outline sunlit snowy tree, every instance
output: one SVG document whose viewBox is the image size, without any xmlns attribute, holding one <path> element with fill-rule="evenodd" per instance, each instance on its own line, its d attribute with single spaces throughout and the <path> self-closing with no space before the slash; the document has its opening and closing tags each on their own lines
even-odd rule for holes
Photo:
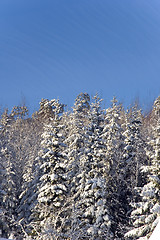
<svg viewBox="0 0 160 240">
<path fill-rule="evenodd" d="M 112 230 L 115 234 L 114 238 L 121 237 L 125 223 L 125 214 L 127 210 L 127 204 L 125 196 L 125 190 L 126 188 L 124 180 L 124 162 L 122 157 L 124 146 L 124 138 L 122 134 L 123 130 L 121 125 L 122 121 L 121 116 L 121 112 L 123 112 L 122 106 L 118 102 L 114 96 L 111 107 L 106 110 L 105 119 L 105 125 L 102 133 L 102 137 L 105 143 L 106 147 L 105 153 L 106 159 L 106 163 L 107 169 L 106 167 L 107 176 L 106 180 L 107 184 L 107 189 L 108 193 L 107 200 L 110 206 L 112 217 Z"/>
<path fill-rule="evenodd" d="M 58 218 L 58 214 L 59 210 L 63 206 L 66 196 L 68 190 L 66 185 L 67 177 L 66 173 L 67 169 L 67 159 L 66 154 L 62 153 L 64 152 L 65 145 L 63 142 L 64 140 L 62 132 L 63 127 L 61 124 L 61 117 L 58 115 L 62 113 L 62 106 L 55 101 L 51 101 L 57 104 L 56 106 L 52 105 L 53 113 L 50 123 L 44 125 L 44 131 L 42 135 L 42 140 L 41 145 L 42 149 L 39 154 L 38 166 L 36 171 L 35 178 L 31 183 L 35 193 L 33 195 L 38 195 L 36 199 L 34 198 L 33 204 L 30 210 L 31 214 L 29 218 L 33 227 L 35 227 L 36 231 L 44 234 L 44 240 L 46 236 L 45 232 L 51 228 L 53 232 L 59 229 L 63 223 L 63 218 Z M 29 198 L 32 198 L 32 195 Z"/>
<path fill-rule="evenodd" d="M 144 163 L 146 164 L 147 159 L 145 150 L 147 145 L 146 144 L 145 140 L 142 133 L 142 124 L 143 122 L 141 110 L 137 108 L 136 104 L 135 104 L 126 115 L 125 125 L 125 129 L 126 129 L 124 133 L 125 141 L 124 155 L 123 155 L 126 166 L 125 165 L 126 177 L 126 182 L 128 182 L 129 191 L 132 192 L 136 186 L 140 186 L 142 180 L 141 177 L 140 172 L 140 168 Z"/>
<path fill-rule="evenodd" d="M 113 234 L 111 231 L 111 223 L 110 214 L 106 199 L 107 191 L 106 193 L 105 168 L 105 156 L 103 152 L 105 147 L 103 141 L 100 137 L 100 134 L 103 128 L 103 111 L 101 111 L 100 106 L 101 101 L 96 94 L 94 98 L 95 102 L 92 103 L 89 113 L 89 124 L 84 128 L 83 139 L 84 144 L 79 157 L 79 169 L 75 177 L 77 183 L 73 197 L 74 201 L 74 205 L 73 214 L 75 215 L 74 220 L 74 227 L 77 232 L 81 235 L 75 239 L 104 239 L 105 236 L 112 240 Z"/>
<path fill-rule="evenodd" d="M 154 106 L 154 111 L 156 116 L 157 114 L 157 125 L 154 130 L 154 138 L 151 143 L 153 146 L 154 151 L 151 155 L 149 152 L 149 156 L 151 157 L 151 165 L 145 165 L 141 167 L 141 171 L 147 173 L 148 175 L 148 180 L 146 184 L 142 187 L 137 188 L 137 192 L 138 191 L 141 198 L 141 200 L 133 204 L 134 209 L 131 214 L 132 222 L 134 228 L 127 233 L 125 236 L 127 240 L 129 236 L 132 239 L 144 239 L 142 240 L 148 239 L 160 219 L 160 97 L 155 101 Z"/>
<path fill-rule="evenodd" d="M 18 231 L 16 221 L 16 207 L 18 203 L 18 189 L 16 185 L 18 179 L 17 176 L 17 168 L 18 164 L 15 159 L 15 153 L 13 147 L 13 140 L 12 142 L 13 133 L 12 128 L 15 123 L 13 116 L 7 112 L 9 110 L 5 110 L 1 118 L 1 155 L 1 163 L 3 176 L 2 183 L 2 190 L 1 188 L 3 194 L 1 200 L 1 205 L 3 206 L 3 210 L 1 213 L 2 224 L 1 229 L 2 227 L 2 235 L 7 237 L 8 236 L 12 233 Z"/>
</svg>

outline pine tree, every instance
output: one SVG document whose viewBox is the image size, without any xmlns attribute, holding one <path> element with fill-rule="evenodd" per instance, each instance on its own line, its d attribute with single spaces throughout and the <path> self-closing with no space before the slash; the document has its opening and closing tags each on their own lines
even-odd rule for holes
<svg viewBox="0 0 160 240">
<path fill-rule="evenodd" d="M 20 166 L 21 172 L 21 192 L 19 193 L 18 200 L 18 205 L 16 210 L 17 214 L 17 221 L 21 228 L 22 232 L 22 237 L 27 234 L 28 230 L 26 230 L 29 222 L 29 218 L 31 213 L 31 209 L 32 209 L 37 197 L 36 190 L 36 183 L 37 179 L 35 176 L 35 172 L 37 167 L 38 161 L 37 155 L 40 150 L 40 143 L 43 126 L 43 122 L 38 119 L 34 118 L 27 118 L 29 119 L 25 119 L 21 122 L 20 133 L 19 138 L 15 141 L 17 148 L 17 157 L 19 158 L 21 167 Z"/>
<path fill-rule="evenodd" d="M 1 148 L 0 155 L 0 237 L 7 237 L 6 231 L 7 229 L 7 224 L 6 224 L 7 222 L 5 216 L 5 210 L 4 201 L 3 201 L 5 197 L 6 193 L 5 188 L 6 180 L 5 182 L 6 178 L 5 180 L 6 172 L 6 170 L 3 163 L 3 153 L 2 155 L 3 150 L 2 145 L 3 147 L 2 138 L 2 133 L 1 135 L 2 127 L 0 130 L 0 150 Z"/>
<path fill-rule="evenodd" d="M 2 216 L 3 221 L 2 226 L 2 234 L 7 238 L 10 234 L 18 231 L 18 227 L 16 223 L 16 207 L 18 202 L 17 199 L 17 190 L 16 183 L 17 179 L 16 174 L 16 166 L 17 168 L 16 162 L 14 156 L 14 150 L 12 146 L 12 138 L 13 134 L 12 130 L 12 126 L 15 122 L 14 117 L 10 114 L 9 114 L 7 108 L 2 115 L 1 122 L 1 163 L 3 175 L 2 187 L 2 191 L 3 195 L 2 198 L 2 202 L 1 202 L 3 207 Z"/>
<path fill-rule="evenodd" d="M 112 239 L 113 235 L 110 229 L 111 226 L 110 215 L 106 200 L 106 183 L 104 175 L 105 175 L 105 157 L 103 153 L 103 148 L 105 147 L 101 138 L 100 139 L 100 134 L 103 128 L 103 111 L 101 111 L 100 105 L 101 101 L 97 95 L 94 98 L 95 102 L 91 103 L 91 108 L 88 115 L 89 119 L 89 124 L 84 128 L 83 139 L 85 144 L 83 148 L 81 148 L 81 155 L 79 155 L 79 170 L 75 177 L 77 183 L 75 193 L 73 196 L 74 198 L 74 209 L 73 213 L 76 215 L 74 219 L 74 227 L 77 231 L 77 236 L 79 232 L 79 236 L 75 239 L 103 239 L 106 237 Z"/>
<path fill-rule="evenodd" d="M 52 109 L 53 113 L 49 123 L 44 125 L 44 131 L 42 135 L 41 147 L 43 147 L 39 153 L 39 158 L 34 180 L 33 178 L 30 184 L 34 192 L 32 196 L 30 191 L 26 192 L 24 196 L 28 194 L 28 203 L 30 206 L 30 215 L 28 219 L 31 223 L 29 224 L 39 233 L 47 231 L 47 228 L 51 228 L 53 233 L 59 229 L 63 224 L 63 219 L 58 217 L 58 213 L 60 208 L 62 208 L 68 189 L 65 183 L 67 181 L 67 177 L 66 173 L 67 169 L 67 160 L 66 156 L 63 152 L 65 147 L 64 140 L 62 132 L 63 127 L 61 124 L 61 117 L 58 115 L 62 113 L 62 105 L 55 100 L 54 102 L 56 106 L 52 105 Z M 44 233 L 44 239 L 47 237 Z"/>
<path fill-rule="evenodd" d="M 133 204 L 134 209 L 131 214 L 133 229 L 126 233 L 125 236 L 126 238 L 130 237 L 132 239 L 148 239 L 153 231 L 155 227 L 160 219 L 160 199 L 159 201 L 160 193 L 160 170 L 159 172 L 160 166 L 160 131 L 160 97 L 155 101 L 154 106 L 154 110 L 157 115 L 157 125 L 155 129 L 154 130 L 154 140 L 152 141 L 154 152 L 154 153 L 151 158 L 151 165 L 143 166 L 141 167 L 141 171 L 147 173 L 148 175 L 148 180 L 146 184 L 142 187 L 137 188 L 138 193 L 141 198 L 141 200 Z"/>
<path fill-rule="evenodd" d="M 124 112 L 122 106 L 118 102 L 114 96 L 111 107 L 106 110 L 105 121 L 105 126 L 102 133 L 102 137 L 104 140 L 106 147 L 105 154 L 106 158 L 107 172 L 107 179 L 106 177 L 107 185 L 107 190 L 108 192 L 107 201 L 110 207 L 112 218 L 112 230 L 114 233 L 114 239 L 118 239 L 122 237 L 125 226 L 127 220 L 126 218 L 127 206 L 128 204 L 126 198 L 126 187 L 124 179 L 124 163 L 122 155 L 123 155 L 124 143 L 124 138 L 122 134 L 123 132 L 122 125 L 121 127 L 123 121 L 121 117 Z"/>
<path fill-rule="evenodd" d="M 128 187 L 131 189 L 127 189 L 131 192 L 134 192 L 134 188 L 140 185 L 142 181 L 139 170 L 142 165 L 147 163 L 147 159 L 145 150 L 147 146 L 147 145 L 144 138 L 142 134 L 142 124 L 143 122 L 141 110 L 139 110 L 136 104 L 134 105 L 126 115 L 125 129 L 126 129 L 124 133 L 125 141 L 124 155 L 123 155 L 126 166 L 125 167 L 126 175 L 126 179 L 125 179 L 128 183 Z"/>
<path fill-rule="evenodd" d="M 88 122 L 88 114 L 90 106 L 89 102 L 91 97 L 86 93 L 82 93 L 77 96 L 73 109 L 73 112 L 64 116 L 66 126 L 65 131 L 65 143 L 67 146 L 65 153 L 66 153 L 68 160 L 68 184 L 69 192 L 68 197 L 66 200 L 65 207 L 66 211 L 62 210 L 61 214 L 66 216 L 66 223 L 64 226 L 64 231 L 66 232 L 66 236 L 70 237 L 72 239 L 77 238 L 83 235 L 83 234 L 79 227 L 77 220 L 77 213 L 75 209 L 75 205 L 77 192 L 77 188 L 79 184 L 77 176 L 80 172 L 80 159 L 83 154 L 85 146 L 85 136 L 84 132 Z M 67 116 L 67 121 L 66 119 Z"/>
</svg>

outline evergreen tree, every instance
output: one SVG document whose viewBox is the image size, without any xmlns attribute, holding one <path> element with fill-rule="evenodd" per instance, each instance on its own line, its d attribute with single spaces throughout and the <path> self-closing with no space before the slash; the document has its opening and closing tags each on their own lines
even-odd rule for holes
<svg viewBox="0 0 160 240">
<path fill-rule="evenodd" d="M 1 145 L 0 143 L 0 148 L 2 152 L 0 152 L 0 237 L 7 237 L 7 233 L 6 235 L 7 229 L 6 222 L 7 222 L 5 218 L 5 212 L 4 201 L 3 201 L 5 197 L 6 194 L 5 187 L 6 182 L 5 181 L 6 170 L 3 163 L 2 145 L 1 147 L 2 142 L 0 141 Z M 1 131 L 2 129 L 0 129 L 0 135 L 2 138 Z"/>
<path fill-rule="evenodd" d="M 42 135 L 42 140 L 41 144 L 42 148 L 39 153 L 38 168 L 37 166 L 35 177 L 31 183 L 32 189 L 34 190 L 34 194 L 28 197 L 29 203 L 31 206 L 30 208 L 31 214 L 29 217 L 29 221 L 31 221 L 31 225 L 35 228 L 38 233 L 45 232 L 47 228 L 51 228 L 53 232 L 58 230 L 63 224 L 63 220 L 57 217 L 59 209 L 63 206 L 66 194 L 68 190 L 66 185 L 67 177 L 66 173 L 67 169 L 67 160 L 66 156 L 63 152 L 65 147 L 63 136 L 61 129 L 63 128 L 61 124 L 61 118 L 60 116 L 62 108 L 61 104 L 56 101 L 51 101 L 57 104 L 56 106 L 52 105 L 52 109 L 53 113 L 49 123 L 44 125 L 44 131 Z M 44 239 L 47 237 L 44 235 Z M 29 195 L 31 194 L 29 190 Z"/>
<path fill-rule="evenodd" d="M 14 150 L 12 146 L 12 135 L 13 137 L 12 127 L 15 122 L 14 117 L 10 114 L 9 114 L 7 108 L 2 115 L 1 120 L 1 163 L 3 176 L 2 183 L 2 189 L 1 189 L 3 194 L 1 200 L 1 205 L 3 206 L 2 217 L 3 221 L 1 226 L 2 236 L 8 237 L 12 233 L 16 233 L 18 230 L 16 222 L 16 207 L 18 203 L 17 194 L 17 189 L 18 191 L 16 184 L 17 181 L 16 170 L 17 165 L 14 156 Z"/>
<path fill-rule="evenodd" d="M 84 132 L 83 135 L 83 139 L 84 145 L 79 156 L 79 169 L 75 177 L 77 184 L 76 183 L 75 194 L 73 195 L 74 203 L 74 208 L 72 212 L 74 215 L 74 232 L 76 229 L 76 239 L 104 239 L 104 237 L 109 237 L 107 238 L 112 239 L 113 235 L 110 229 L 111 227 L 110 215 L 106 200 L 106 183 L 104 175 L 105 175 L 105 157 L 103 153 L 103 148 L 105 147 L 101 138 L 100 139 L 100 134 L 102 130 L 103 123 L 103 112 L 100 107 L 101 100 L 100 100 L 97 95 L 94 98 L 95 102 L 91 104 L 91 108 L 88 115 L 89 119 L 89 125 L 83 128 Z"/>
<path fill-rule="evenodd" d="M 131 214 L 132 222 L 134 228 L 125 234 L 126 238 L 130 237 L 132 239 L 149 239 L 149 238 L 155 227 L 160 219 L 160 199 L 159 201 L 160 193 L 160 139 L 160 97 L 155 101 L 154 106 L 154 110 L 158 117 L 157 120 L 157 125 L 155 129 L 154 130 L 154 140 L 152 141 L 154 152 L 154 153 L 151 158 L 151 165 L 149 165 L 141 167 L 141 171 L 147 173 L 148 175 L 148 180 L 146 184 L 142 187 L 137 188 L 137 192 L 138 191 L 141 198 L 141 200 L 133 204 L 134 209 Z"/>
<path fill-rule="evenodd" d="M 142 124 L 143 122 L 141 110 L 138 109 L 137 105 L 134 105 L 126 115 L 125 128 L 126 129 L 124 133 L 125 141 L 124 155 L 123 155 L 126 166 L 125 165 L 126 177 L 125 179 L 128 183 L 128 187 L 129 187 L 128 191 L 133 192 L 135 187 L 140 186 L 140 185 L 142 181 L 139 170 L 142 165 L 147 163 L 147 159 L 145 150 L 147 146 L 144 138 L 142 134 Z"/>
<path fill-rule="evenodd" d="M 105 121 L 105 126 L 103 130 L 102 137 L 106 145 L 105 156 L 106 156 L 107 176 L 106 180 L 107 184 L 107 190 L 108 192 L 107 201 L 109 204 L 112 217 L 112 230 L 114 233 L 114 239 L 118 239 L 118 238 L 122 237 L 123 232 L 126 221 L 127 202 L 125 196 L 126 192 L 125 190 L 126 188 L 124 180 L 124 171 L 123 173 L 124 165 L 123 159 L 122 157 L 124 145 L 124 138 L 122 134 L 123 130 L 121 126 L 121 112 L 123 112 L 122 106 L 118 102 L 114 96 L 111 107 L 106 110 Z"/>
<path fill-rule="evenodd" d="M 77 177 L 80 172 L 80 159 L 83 154 L 85 147 L 85 129 L 87 125 L 88 121 L 88 115 L 90 107 L 89 103 L 90 99 L 89 95 L 85 93 L 82 93 L 77 96 L 73 109 L 73 112 L 68 115 L 67 117 L 68 123 L 66 124 L 65 135 L 65 144 L 67 145 L 66 152 L 65 150 L 68 160 L 68 187 L 70 191 L 69 192 L 68 199 L 66 199 L 65 207 L 66 211 L 62 211 L 61 215 L 62 214 L 67 216 L 66 220 L 67 220 L 66 224 L 69 225 L 65 227 L 66 235 L 72 239 L 79 236 L 83 237 L 83 232 L 82 234 L 83 229 L 82 228 L 80 232 L 79 225 L 77 219 L 77 211 L 75 205 L 78 193 L 77 189 L 79 184 L 79 181 Z"/>
<path fill-rule="evenodd" d="M 35 201 L 37 197 L 36 190 L 36 183 L 37 179 L 35 176 L 35 172 L 37 167 L 38 161 L 37 155 L 40 150 L 40 143 L 43 126 L 43 122 L 36 118 L 29 118 L 22 121 L 20 126 L 21 126 L 20 136 L 19 137 L 15 142 L 17 146 L 17 157 L 19 157 L 21 165 L 21 182 L 20 180 L 21 186 L 21 191 L 18 197 L 19 202 L 16 210 L 17 214 L 17 221 L 21 227 L 22 231 L 22 236 L 27 235 L 28 230 L 25 232 L 27 228 L 29 221 L 29 219 L 31 212 L 30 210 L 33 208 L 34 202 Z"/>
</svg>

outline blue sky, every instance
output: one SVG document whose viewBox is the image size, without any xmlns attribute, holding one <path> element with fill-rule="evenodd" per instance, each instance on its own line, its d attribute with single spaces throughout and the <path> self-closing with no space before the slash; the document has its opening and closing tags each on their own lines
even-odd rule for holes
<svg viewBox="0 0 160 240">
<path fill-rule="evenodd" d="M 128 105 L 136 98 L 138 97 L 142 106 L 151 104 L 154 99 L 160 94 L 160 0 L 62 0 L 0 0 L 0 104 L 1 108 L 6 107 L 10 108 L 21 103 L 24 99 L 32 112 L 37 109 L 41 98 L 49 98 L 47 99 L 59 98 L 61 102 L 72 106 L 75 98 L 80 92 L 86 92 L 93 96 L 97 91 L 104 101 L 107 106 L 115 94 L 118 99 Z"/>
</svg>

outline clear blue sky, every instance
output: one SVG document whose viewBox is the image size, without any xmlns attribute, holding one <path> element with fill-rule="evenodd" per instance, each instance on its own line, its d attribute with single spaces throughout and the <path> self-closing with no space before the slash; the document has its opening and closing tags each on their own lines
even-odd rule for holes
<svg viewBox="0 0 160 240">
<path fill-rule="evenodd" d="M 75 98 L 80 92 L 87 92 L 92 95 L 99 93 L 107 106 L 114 95 L 121 101 L 128 105 L 138 96 L 142 105 L 151 103 L 160 93 L 160 0 L 0 0 L 0 107 L 10 107 L 20 104 L 26 98 L 26 103 L 32 111 L 38 108 L 39 101 L 43 98 L 59 98 L 61 102 L 72 106 Z"/>
</svg>

